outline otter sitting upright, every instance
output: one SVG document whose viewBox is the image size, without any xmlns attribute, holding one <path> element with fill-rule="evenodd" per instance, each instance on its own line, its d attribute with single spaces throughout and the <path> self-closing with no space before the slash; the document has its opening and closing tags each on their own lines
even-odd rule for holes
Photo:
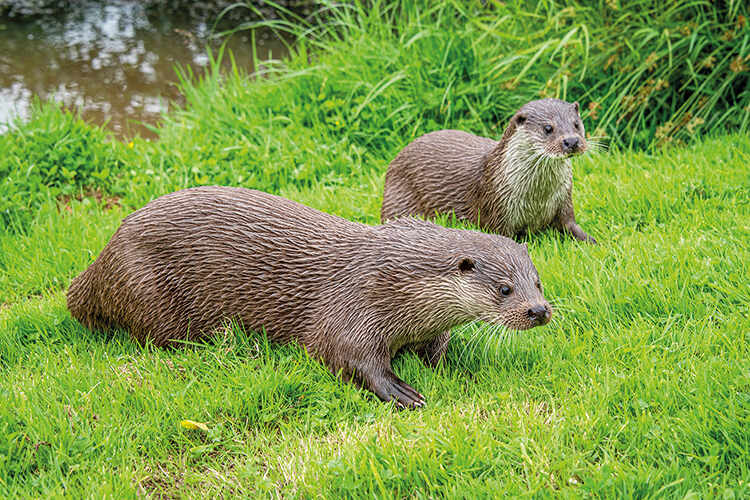
<svg viewBox="0 0 750 500">
<path fill-rule="evenodd" d="M 580 240 L 595 243 L 595 239 L 585 233 L 575 221 L 572 199 L 572 175 L 570 157 L 585 152 L 588 147 L 578 105 L 555 99 L 543 99 L 527 103 L 514 115 L 499 142 L 457 130 L 442 130 L 423 135 L 405 147 L 390 164 L 386 176 L 381 218 L 385 221 L 406 215 L 432 216 L 454 213 L 457 218 L 470 221 L 487 230 L 511 237 L 540 230 L 551 226 Z"/>
</svg>

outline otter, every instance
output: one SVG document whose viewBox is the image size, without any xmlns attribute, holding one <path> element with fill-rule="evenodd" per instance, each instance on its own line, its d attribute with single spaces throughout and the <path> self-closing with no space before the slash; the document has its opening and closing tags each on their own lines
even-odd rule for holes
<svg viewBox="0 0 750 500">
<path fill-rule="evenodd" d="M 579 240 L 595 243 L 595 239 L 585 233 L 575 221 L 572 199 L 572 172 L 570 158 L 585 152 L 588 147 L 578 104 L 555 99 L 543 99 L 527 103 L 513 116 L 499 141 L 456 130 L 442 130 L 423 135 L 405 147 L 389 165 L 386 175 L 381 217 L 383 222 L 407 215 L 433 217 L 437 214 L 454 214 L 457 218 L 469 221 L 486 230 L 513 238 L 551 226 Z"/>
<path fill-rule="evenodd" d="M 126 217 L 95 261 L 71 282 L 66 305 L 80 323 L 93 331 L 124 327 L 139 342 L 151 341 L 158 346 L 179 345 L 181 340 L 204 339 L 233 319 L 251 331 L 265 331 L 270 340 L 281 342 L 297 341 L 331 370 L 375 393 L 380 399 L 411 408 L 424 405 L 424 397 L 392 372 L 391 359 L 403 348 L 411 349 L 432 363 L 444 353 L 451 327 L 477 320 L 499 324 L 518 331 L 548 323 L 552 310 L 543 295 L 539 277 L 525 246 L 498 235 L 449 228 L 407 217 L 378 227 L 350 221 L 274 195 L 247 189 L 214 186 L 191 188 L 164 195 Z"/>
</svg>

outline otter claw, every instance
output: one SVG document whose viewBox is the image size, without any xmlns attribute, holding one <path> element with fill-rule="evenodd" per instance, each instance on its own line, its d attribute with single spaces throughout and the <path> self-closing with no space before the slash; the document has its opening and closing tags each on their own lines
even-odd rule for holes
<svg viewBox="0 0 750 500">
<path fill-rule="evenodd" d="M 418 408 L 422 408 L 425 406 L 425 402 L 423 400 L 413 401 L 409 403 L 404 403 L 397 399 L 393 399 L 394 402 L 397 409 L 402 410 L 406 409 L 413 410 Z"/>
<path fill-rule="evenodd" d="M 396 407 L 400 409 L 407 408 L 411 409 L 420 408 L 425 405 L 425 400 L 423 396 L 407 384 L 394 375 L 381 382 L 379 390 L 375 391 L 380 398 L 386 401 L 394 401 Z"/>
<path fill-rule="evenodd" d="M 422 395 L 400 379 L 397 379 L 396 383 L 397 383 L 402 392 L 408 394 L 414 401 L 414 406 L 419 407 L 423 407 L 425 403 L 424 395 Z"/>
</svg>

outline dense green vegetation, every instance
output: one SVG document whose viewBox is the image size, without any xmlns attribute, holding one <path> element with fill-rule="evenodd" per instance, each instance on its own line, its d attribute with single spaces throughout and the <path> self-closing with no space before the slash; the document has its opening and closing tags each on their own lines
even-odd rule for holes
<svg viewBox="0 0 750 500">
<path fill-rule="evenodd" d="M 202 82 L 182 74 L 185 108 L 165 117 L 158 140 L 121 143 L 50 104 L 36 107 L 29 122 L 0 137 L 0 436 L 0 497 L 252 496 L 315 497 L 491 497 L 505 494 L 528 495 L 743 498 L 750 495 L 750 193 L 747 71 L 732 72 L 748 55 L 748 34 L 742 2 L 702 3 L 601 2 L 569 7 L 443 1 L 336 6 L 299 41 L 289 61 L 266 63 L 263 78 L 211 73 Z M 530 252 L 556 310 L 550 326 L 499 338 L 479 324 L 457 330 L 444 362 L 434 371 L 409 354 L 395 361 L 396 372 L 428 397 L 426 409 L 403 413 L 336 379 L 298 347 L 270 345 L 260 335 L 235 328 L 206 345 L 171 351 L 138 346 L 123 333 L 104 335 L 83 330 L 68 314 L 63 296 L 70 280 L 93 260 L 126 214 L 156 196 L 180 188 L 203 184 L 239 185 L 266 190 L 351 219 L 377 224 L 385 166 L 401 147 L 423 132 L 448 126 L 498 136 L 508 116 L 522 103 L 541 94 L 580 100 L 589 132 L 608 136 L 613 150 L 576 159 L 574 166 L 577 219 L 601 244 L 586 246 L 546 232 L 529 238 Z M 695 21 L 688 42 L 674 34 L 689 16 Z M 688 72 L 713 54 L 714 67 Z M 271 24 L 300 34 L 299 22 Z M 629 110 L 625 95 L 648 97 Z M 207 430 L 185 428 L 185 419 L 205 424 Z M 662 59 L 645 62 L 653 50 Z"/>
<path fill-rule="evenodd" d="M 18 133 L 0 138 L 0 201 L 0 225 L 26 220 L 49 195 L 45 185 L 52 185 L 51 196 L 77 189 L 94 187 L 128 197 L 133 207 L 159 193 L 192 184 L 223 183 L 273 190 L 289 186 L 349 186 L 359 164 L 364 170 L 381 169 L 400 146 L 426 131 L 449 127 L 464 129 L 487 135 L 499 135 L 513 112 L 528 100 L 548 95 L 581 102 L 588 134 L 613 146 L 645 148 L 690 142 L 708 133 L 747 132 L 750 128 L 750 26 L 746 21 L 747 9 L 743 2 L 712 4 L 696 1 L 670 2 L 666 8 L 660 2 L 638 1 L 560 5 L 545 1 L 530 7 L 524 3 L 436 2 L 372 2 L 367 5 L 331 4 L 306 20 L 280 10 L 289 19 L 247 24 L 244 28 L 262 24 L 298 37 L 289 61 L 266 64 L 261 72 L 271 83 L 251 85 L 239 69 L 224 80 L 216 73 L 199 85 L 185 74 L 186 110 L 167 117 L 156 144 L 138 143 L 134 149 L 104 142 L 99 131 L 80 129 L 81 141 L 70 143 L 81 123 L 48 109 L 35 112 L 33 121 Z M 138 193 L 128 193 L 128 185 L 139 185 Z"/>
<path fill-rule="evenodd" d="M 275 21 L 275 26 L 305 40 L 327 67 L 327 79 L 341 90 L 339 97 L 355 105 L 342 109 L 341 123 L 354 124 L 366 122 L 365 110 L 383 110 L 396 129 L 408 134 L 425 125 L 456 123 L 502 127 L 510 114 L 526 101 L 541 97 L 557 97 L 581 100 L 594 136 L 605 136 L 618 145 L 641 147 L 687 141 L 706 131 L 747 130 L 750 125 L 750 29 L 746 2 L 672 1 L 636 0 L 580 2 L 456 2 L 375 1 L 327 5 L 311 22 L 288 13 L 289 23 Z M 363 72 L 371 86 L 354 77 Z"/>
</svg>

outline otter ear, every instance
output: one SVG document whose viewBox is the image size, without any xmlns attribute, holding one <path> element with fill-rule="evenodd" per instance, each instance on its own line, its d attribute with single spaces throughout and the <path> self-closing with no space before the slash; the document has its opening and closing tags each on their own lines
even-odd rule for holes
<svg viewBox="0 0 750 500">
<path fill-rule="evenodd" d="M 573 103 L 574 108 L 576 112 L 579 112 L 579 104 L 577 101 Z"/>
<path fill-rule="evenodd" d="M 518 113 L 515 117 L 515 123 L 518 125 L 522 125 L 526 122 L 527 116 L 526 118 L 525 114 Z"/>
<path fill-rule="evenodd" d="M 460 260 L 458 267 L 462 274 L 463 273 L 467 273 L 473 271 L 475 268 L 475 263 L 473 259 L 467 257 Z"/>
</svg>

